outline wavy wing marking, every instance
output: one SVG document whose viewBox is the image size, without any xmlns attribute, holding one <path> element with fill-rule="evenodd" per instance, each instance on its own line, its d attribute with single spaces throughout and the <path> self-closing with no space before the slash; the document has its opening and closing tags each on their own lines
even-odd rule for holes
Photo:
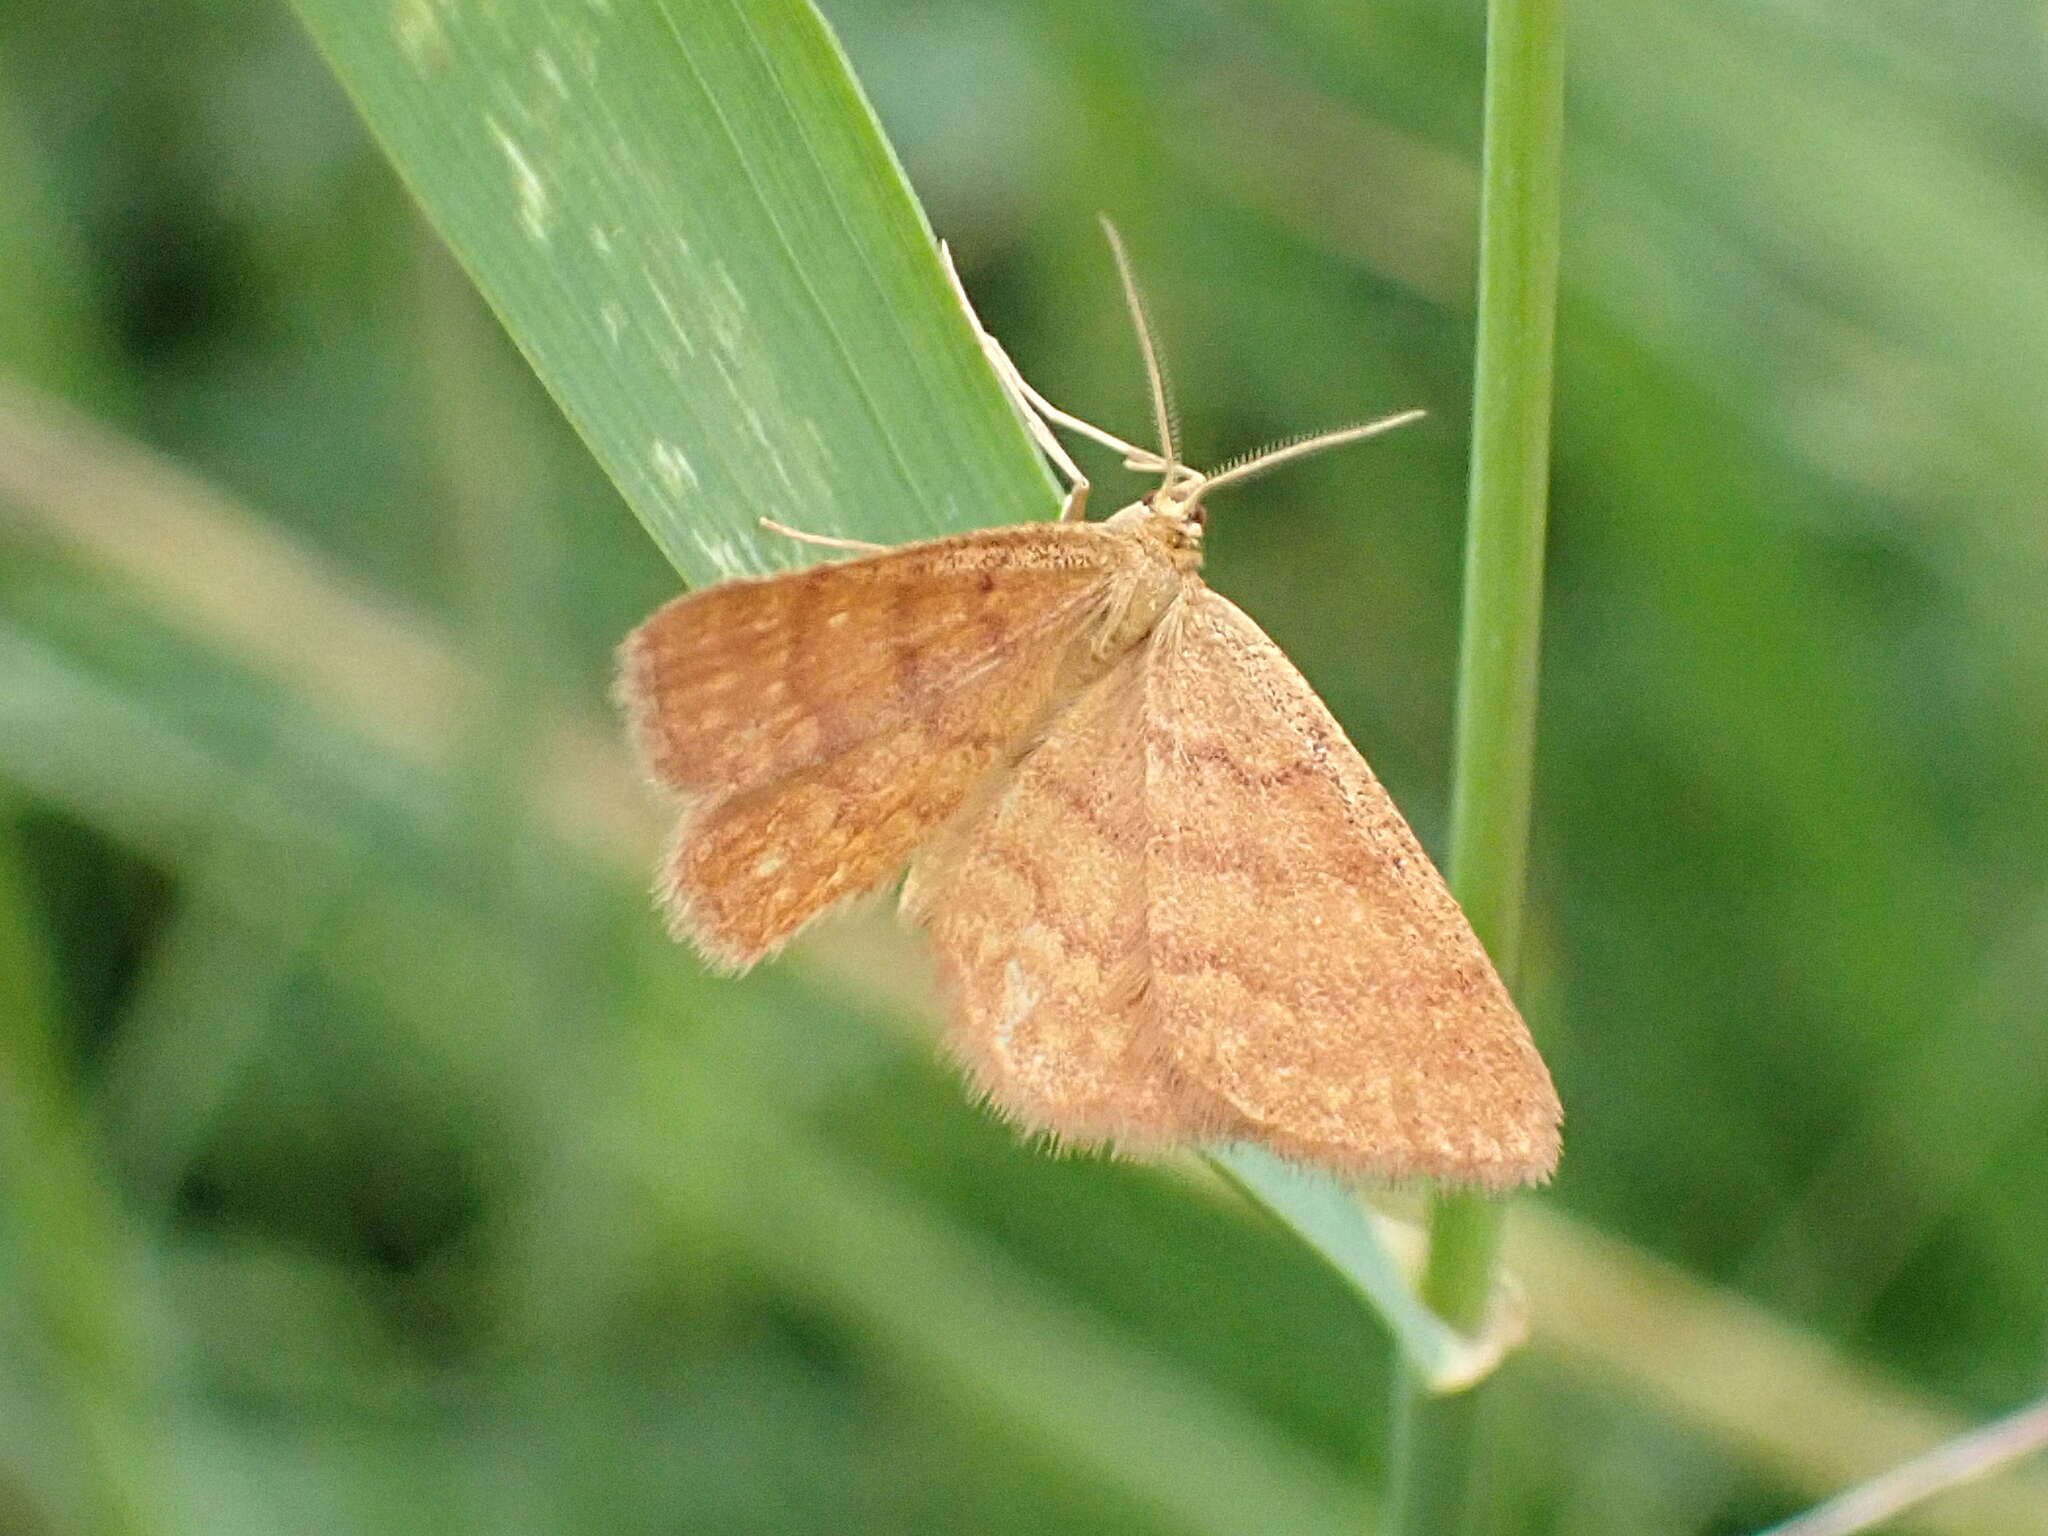
<svg viewBox="0 0 2048 1536">
<path fill-rule="evenodd" d="M 1145 889 L 1145 668 L 1136 652 L 1077 699 L 1038 746 L 916 861 L 904 895 L 906 912 L 930 931 L 951 1005 L 948 1041 L 992 1104 L 1019 1123 L 1071 1143 L 1115 1142 L 1134 1149 L 1227 1135 L 1238 1122 L 1218 1101 L 1184 1085 L 1155 1026 L 1150 1002 Z"/>
<path fill-rule="evenodd" d="M 1154 634 L 1145 657 L 1147 937 L 1155 1024 L 1176 1069 L 1252 1124 L 1255 1137 L 1284 1154 L 1366 1176 L 1435 1178 L 1502 1186 L 1546 1179 L 1556 1163 L 1560 1109 L 1545 1067 L 1483 949 L 1396 807 L 1306 681 L 1253 621 L 1206 587 L 1190 593 Z"/>
</svg>

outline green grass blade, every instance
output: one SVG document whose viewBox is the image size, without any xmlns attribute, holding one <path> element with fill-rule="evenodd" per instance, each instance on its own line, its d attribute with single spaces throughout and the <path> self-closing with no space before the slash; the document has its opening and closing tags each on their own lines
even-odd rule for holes
<svg viewBox="0 0 2048 1536">
<path fill-rule="evenodd" d="M 1210 1163 L 1230 1184 L 1318 1253 L 1381 1317 L 1393 1335 L 1406 1366 L 1432 1385 L 1448 1385 L 1467 1380 L 1476 1363 L 1473 1347 L 1418 1298 L 1401 1265 L 1354 1192 L 1333 1179 L 1288 1162 L 1249 1144 L 1211 1153 Z"/>
<path fill-rule="evenodd" d="M 948 287 L 924 219 L 825 25 L 805 0 L 620 0 L 592 6 L 510 0 L 485 8 L 415 0 L 366 7 L 351 0 L 299 0 L 298 9 L 412 192 L 664 552 L 694 583 L 801 561 L 805 554 L 756 527 L 762 515 L 808 530 L 892 542 L 1048 515 L 1050 482 L 985 365 Z"/>
<path fill-rule="evenodd" d="M 1477 340 L 1450 883 L 1502 974 L 1513 986 L 1520 948 L 1533 765 L 1558 279 L 1564 73 L 1562 0 L 1489 0 Z M 1405 1536 L 1447 1536 L 1484 1527 L 1478 1470 L 1484 1452 L 1477 1393 L 1437 1396 L 1411 1365 L 1397 1387 L 1390 1529 Z M 1494 1290 L 1502 1204 L 1472 1193 L 1448 1193 L 1434 1203 L 1422 1298 L 1455 1329 L 1472 1332 L 1482 1324 Z"/>
</svg>

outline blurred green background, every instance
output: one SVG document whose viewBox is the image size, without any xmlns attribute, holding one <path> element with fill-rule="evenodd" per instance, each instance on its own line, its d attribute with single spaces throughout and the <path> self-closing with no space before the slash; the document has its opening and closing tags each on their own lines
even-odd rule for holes
<svg viewBox="0 0 2048 1536">
<path fill-rule="evenodd" d="M 1286 1532 L 1368 1529 L 1385 1458 L 1386 1338 L 1337 1278 L 1194 1171 L 1042 1156 L 971 1107 L 931 1048 L 913 947 L 866 913 L 742 983 L 708 978 L 662 937 L 644 894 L 660 822 L 619 751 L 606 700 L 611 648 L 677 581 L 420 218 L 292 12 L 267 0 L 7 0 L 0 39 L 0 1532 Z M 1586 0 L 1573 17 L 1555 496 L 1527 1007 L 1569 1110 L 1562 1175 L 1519 1214 L 1513 1249 L 1535 1326 L 1492 1403 L 1494 1528 L 1502 1533 L 1743 1532 L 2041 1390 L 2048 1322 L 2048 95 L 2038 6 Z M 1480 60 L 1476 5 L 829 0 L 824 9 L 992 330 L 1055 399 L 1142 437 L 1140 376 L 1093 215 L 1118 218 L 1150 284 L 1197 463 L 1395 407 L 1427 406 L 1422 427 L 1282 474 L 1215 507 L 1209 573 L 1300 661 L 1434 848 L 1441 849 L 1457 608 Z M 2048 1479 L 2019 1475 L 1899 1529 L 2048 1530 Z"/>
</svg>

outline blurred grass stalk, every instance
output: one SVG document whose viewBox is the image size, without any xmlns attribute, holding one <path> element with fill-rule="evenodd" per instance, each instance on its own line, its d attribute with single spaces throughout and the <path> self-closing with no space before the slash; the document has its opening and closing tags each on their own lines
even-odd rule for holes
<svg viewBox="0 0 2048 1536">
<path fill-rule="evenodd" d="M 1450 884 L 1506 981 L 1515 983 L 1522 931 L 1540 635 L 1558 260 L 1563 81 L 1563 0 L 1488 0 L 1473 429 L 1450 854 Z M 1437 1395 L 1409 1368 L 1397 1379 L 1388 1530 L 1408 1536 L 1450 1536 L 1478 1524 L 1479 1417 L 1484 1389 Z M 1439 1197 L 1432 1210 L 1422 1297 L 1453 1328 L 1472 1333 L 1484 1324 L 1495 1285 L 1502 1207 L 1492 1199 L 1453 1193 Z"/>
<path fill-rule="evenodd" d="M 150 1529 L 148 1415 L 128 1278 L 130 1257 L 116 1203 L 98 1161 L 93 1138 L 60 1058 L 55 984 L 18 843 L 19 821 L 11 797 L 0 801 L 0 1021 L 0 1197 L 19 1267 L 14 1302 L 31 1321 L 43 1346 L 49 1400 L 64 1423 L 77 1454 L 63 1486 L 35 1490 L 94 1536 L 136 1536 Z"/>
</svg>

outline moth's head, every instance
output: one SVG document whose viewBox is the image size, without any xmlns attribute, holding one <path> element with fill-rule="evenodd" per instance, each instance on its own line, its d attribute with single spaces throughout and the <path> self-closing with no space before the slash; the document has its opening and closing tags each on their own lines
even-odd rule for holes
<svg viewBox="0 0 2048 1536">
<path fill-rule="evenodd" d="M 1149 517 L 1158 523 L 1166 535 L 1183 541 L 1193 548 L 1200 548 L 1206 524 L 1206 508 L 1199 494 L 1206 484 L 1205 477 L 1182 467 L 1174 478 L 1146 495 L 1141 503 Z"/>
<path fill-rule="evenodd" d="M 1106 526 L 1134 528 L 1178 563 L 1190 569 L 1200 564 L 1207 509 L 1194 493 L 1202 481 L 1194 472 L 1182 469 L 1179 478 L 1118 511 L 1107 520 Z"/>
</svg>

